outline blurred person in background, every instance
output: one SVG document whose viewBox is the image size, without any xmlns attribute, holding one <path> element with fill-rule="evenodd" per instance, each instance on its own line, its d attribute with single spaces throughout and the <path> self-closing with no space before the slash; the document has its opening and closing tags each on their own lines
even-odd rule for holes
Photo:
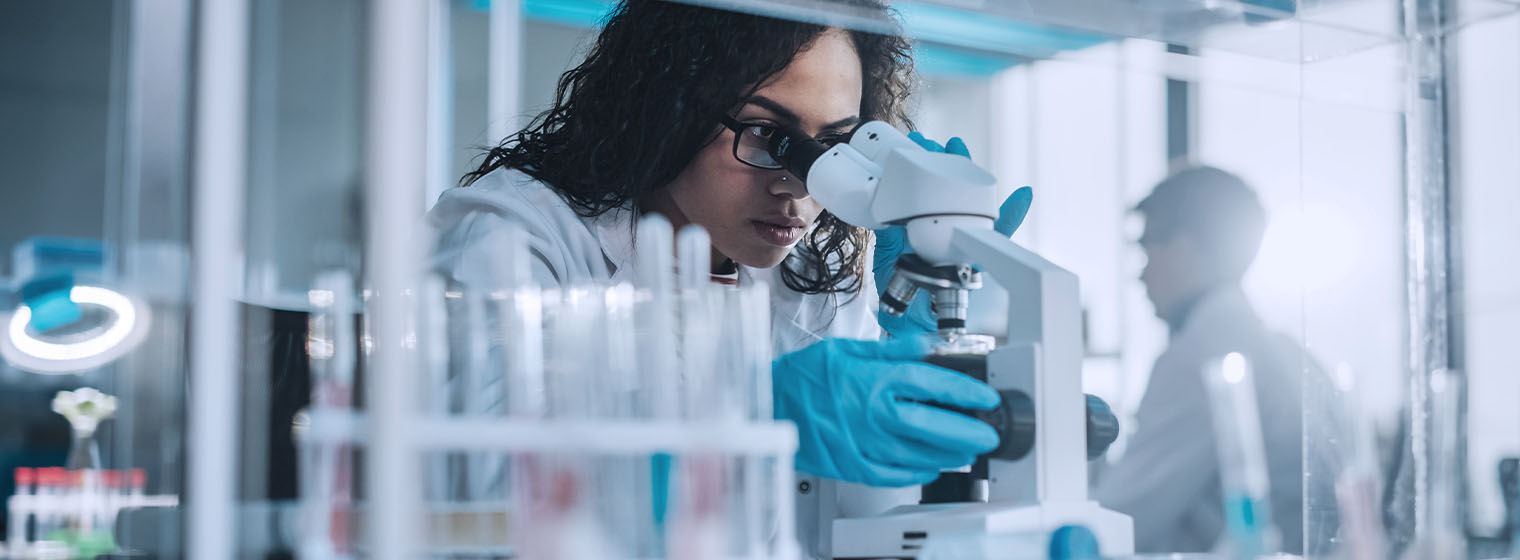
<svg viewBox="0 0 1520 560">
<path fill-rule="evenodd" d="M 1302 346 L 1265 325 L 1242 290 L 1242 279 L 1258 253 L 1268 219 L 1256 192 L 1238 176 L 1213 167 L 1190 167 L 1163 179 L 1135 209 L 1145 220 L 1139 244 L 1148 260 L 1140 277 L 1157 316 L 1169 327 L 1169 344 L 1156 361 L 1134 420 L 1136 427 L 1122 457 L 1103 472 L 1095 491 L 1100 504 L 1134 517 L 1136 552 L 1199 552 L 1215 550 L 1224 537 L 1225 526 L 1219 465 L 1205 379 L 1205 365 L 1233 351 L 1243 354 L 1253 369 L 1270 480 L 1273 523 L 1280 532 L 1283 552 L 1300 553 L 1303 545 L 1303 477 L 1301 380 L 1306 371 L 1315 367 Z"/>
</svg>

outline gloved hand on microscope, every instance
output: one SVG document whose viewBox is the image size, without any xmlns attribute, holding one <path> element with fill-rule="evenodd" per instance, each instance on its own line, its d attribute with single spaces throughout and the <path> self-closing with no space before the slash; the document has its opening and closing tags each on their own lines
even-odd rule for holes
<svg viewBox="0 0 1520 560">
<path fill-rule="evenodd" d="M 998 446 L 998 433 L 985 423 L 948 408 L 965 411 L 990 410 L 1001 404 L 998 393 L 985 384 L 959 373 L 923 362 L 938 328 L 929 297 L 916 298 L 901 318 L 880 312 L 877 319 L 886 334 L 882 341 L 826 340 L 777 359 L 773 367 L 776 417 L 796 421 L 799 433 L 798 469 L 814 475 L 875 486 L 903 486 L 927 484 L 937 478 L 942 470 L 965 465 Z M 886 288 L 899 256 L 911 251 L 904 226 L 892 225 L 877 229 L 873 267 L 879 297 Z M 1024 218 L 1031 204 L 1032 190 L 1024 186 L 1002 202 L 993 228 L 1004 236 L 1012 235 Z M 924 150 L 970 157 L 964 142 L 953 137 L 945 147 L 914 132 L 907 137 Z"/>
</svg>

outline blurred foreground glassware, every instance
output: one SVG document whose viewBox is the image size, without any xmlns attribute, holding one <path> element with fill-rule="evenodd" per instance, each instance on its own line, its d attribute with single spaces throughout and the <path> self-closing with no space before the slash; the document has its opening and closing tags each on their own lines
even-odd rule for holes
<svg viewBox="0 0 1520 560">
<path fill-rule="evenodd" d="M 1219 458 L 1223 500 L 1229 556 L 1237 560 L 1249 560 L 1277 552 L 1280 537 L 1272 520 L 1268 471 L 1257 403 L 1254 378 L 1250 365 L 1242 354 L 1231 353 L 1206 366 L 1205 377 L 1211 407 L 1216 447 Z"/>
</svg>

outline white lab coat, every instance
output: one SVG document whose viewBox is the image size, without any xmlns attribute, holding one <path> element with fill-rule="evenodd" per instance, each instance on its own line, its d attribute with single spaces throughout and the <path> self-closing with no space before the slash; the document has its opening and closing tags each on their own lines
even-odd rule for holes
<svg viewBox="0 0 1520 560">
<path fill-rule="evenodd" d="M 1285 552 L 1298 552 L 1302 545 L 1302 376 L 1319 374 L 1304 348 L 1287 337 L 1268 330 L 1238 287 L 1215 289 L 1198 302 L 1155 365 L 1135 418 L 1136 430 L 1121 459 L 1102 472 L 1096 494 L 1100 504 L 1134 517 L 1136 552 L 1194 552 L 1214 550 L 1222 541 L 1224 525 L 1219 473 L 1207 390 L 1202 375 L 1206 362 L 1240 351 L 1252 365 L 1267 457 L 1274 523 L 1280 529 Z"/>
<path fill-rule="evenodd" d="M 467 284 L 492 278 L 493 259 L 499 258 L 499 246 L 491 241 L 508 221 L 518 223 L 529 236 L 534 280 L 542 286 L 562 286 L 588 282 L 633 281 L 637 262 L 634 215 L 630 210 L 617 209 L 593 218 L 580 217 L 554 190 L 517 170 L 497 170 L 462 188 L 445 191 L 427 217 L 437 236 L 431 259 L 434 268 L 452 281 Z M 867 274 L 860 294 L 854 298 L 800 293 L 786 288 L 777 274 L 779 268 L 761 269 L 740 266 L 740 284 L 763 281 L 771 286 L 773 350 L 777 356 L 798 350 L 824 338 L 877 339 L 881 333 L 875 315 L 878 301 L 873 278 Z M 818 479 L 798 473 L 797 504 L 798 536 L 805 551 L 818 551 L 820 520 L 838 515 L 857 516 L 877 513 L 917 498 L 917 488 L 882 490 Z"/>
</svg>

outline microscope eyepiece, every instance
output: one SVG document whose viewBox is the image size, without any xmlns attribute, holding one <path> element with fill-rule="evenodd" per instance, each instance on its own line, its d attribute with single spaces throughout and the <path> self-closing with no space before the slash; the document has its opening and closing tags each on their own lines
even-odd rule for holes
<svg viewBox="0 0 1520 560">
<path fill-rule="evenodd" d="M 826 143 L 793 128 L 780 128 L 772 136 L 769 143 L 769 153 L 771 157 L 782 164 L 783 168 L 805 183 L 809 172 L 817 160 L 832 148 L 837 142 Z M 850 135 L 846 133 L 839 141 L 847 141 Z"/>
</svg>

